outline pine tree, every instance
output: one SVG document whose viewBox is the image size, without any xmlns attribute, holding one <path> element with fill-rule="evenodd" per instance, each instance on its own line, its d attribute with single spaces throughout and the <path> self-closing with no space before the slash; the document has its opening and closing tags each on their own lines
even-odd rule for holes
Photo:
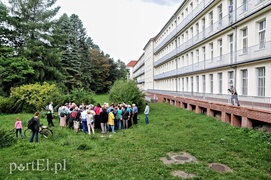
<svg viewBox="0 0 271 180">
<path fill-rule="evenodd" d="M 34 72 L 28 60 L 23 57 L 21 57 L 15 53 L 14 54 L 15 50 L 12 44 L 12 40 L 14 40 L 13 36 L 16 32 L 10 28 L 12 23 L 14 19 L 8 15 L 8 10 L 5 5 L 0 2 L 0 83 L 1 87 L 0 92 L 1 95 L 8 95 L 12 86 L 18 86 L 23 84 L 27 82 L 28 76 L 33 75 Z M 18 44 L 18 42 L 14 41 L 14 42 Z"/>
<path fill-rule="evenodd" d="M 16 37 L 16 41 L 20 42 L 19 44 L 14 43 L 16 49 L 18 54 L 24 57 L 29 60 L 35 72 L 35 75 L 29 77 L 29 82 L 57 81 L 62 79 L 61 66 L 60 62 L 61 52 L 59 52 L 58 45 L 54 40 L 54 36 L 53 32 L 58 20 L 54 18 L 58 11 L 60 7 L 50 8 L 55 4 L 56 0 L 10 0 L 9 2 L 11 5 L 11 15 L 17 20 L 13 22 L 13 26 L 17 33 Z"/>
</svg>

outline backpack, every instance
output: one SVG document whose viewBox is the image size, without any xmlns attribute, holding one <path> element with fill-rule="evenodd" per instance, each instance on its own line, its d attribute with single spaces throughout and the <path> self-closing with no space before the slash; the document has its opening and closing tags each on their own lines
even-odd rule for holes
<svg viewBox="0 0 271 180">
<path fill-rule="evenodd" d="M 34 129 L 35 123 L 35 122 L 34 118 L 31 118 L 28 122 L 28 129 Z"/>
<path fill-rule="evenodd" d="M 75 120 L 76 118 L 77 120 L 77 114 L 78 112 L 76 111 L 72 111 L 71 116 L 73 117 L 71 118 Z"/>
<path fill-rule="evenodd" d="M 60 116 L 60 117 L 64 117 L 66 113 L 63 111 L 61 111 Z"/>
</svg>

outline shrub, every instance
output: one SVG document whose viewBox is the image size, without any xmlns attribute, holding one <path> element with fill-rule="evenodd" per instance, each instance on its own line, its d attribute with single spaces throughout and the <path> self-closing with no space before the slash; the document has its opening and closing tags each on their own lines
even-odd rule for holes
<svg viewBox="0 0 271 180">
<path fill-rule="evenodd" d="M 66 95 L 65 95 L 63 103 L 66 102 L 73 102 L 77 104 L 78 105 L 83 103 L 86 104 L 94 104 L 95 102 L 94 98 L 92 98 L 96 95 L 92 92 L 89 92 L 81 88 L 79 89 L 75 89 L 71 90 L 71 93 Z"/>
<path fill-rule="evenodd" d="M 10 132 L 6 130 L 5 130 L 0 127 L 0 149 L 3 148 L 11 146 L 16 142 L 16 140 L 14 136 L 14 132 Z"/>
<path fill-rule="evenodd" d="M 0 95 L 0 113 L 10 113 L 14 112 L 15 108 L 14 104 L 16 103 L 11 99 L 8 97 L 1 97 Z"/>
<path fill-rule="evenodd" d="M 128 104 L 136 104 L 140 112 L 141 111 L 144 109 L 144 98 L 145 94 L 138 88 L 136 83 L 135 81 L 127 80 L 129 81 L 123 80 L 117 80 L 113 85 L 109 93 L 109 100 L 116 103 L 125 102 Z"/>
<path fill-rule="evenodd" d="M 11 89 L 10 99 L 14 101 L 15 103 L 15 108 L 16 106 L 15 112 L 19 112 L 21 110 L 28 112 L 31 112 L 39 110 L 43 107 L 45 107 L 49 102 L 59 98 L 61 94 L 59 90 L 56 86 L 55 84 L 51 84 L 44 82 L 43 84 L 39 84 L 39 83 L 25 85 L 17 87 Z"/>
</svg>

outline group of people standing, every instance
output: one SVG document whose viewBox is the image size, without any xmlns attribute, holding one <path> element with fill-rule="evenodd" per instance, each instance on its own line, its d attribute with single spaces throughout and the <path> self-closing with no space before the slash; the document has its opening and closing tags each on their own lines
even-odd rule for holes
<svg viewBox="0 0 271 180">
<path fill-rule="evenodd" d="M 92 105 L 86 105 L 82 104 L 78 106 L 74 103 L 66 103 L 64 106 L 60 105 L 58 109 L 58 114 L 60 127 L 63 128 L 67 127 L 74 130 L 77 134 L 81 128 L 85 134 L 95 134 L 95 129 L 101 129 L 101 137 L 104 137 L 105 134 L 110 131 L 113 133 L 117 133 L 115 130 L 127 129 L 133 125 L 131 124 L 137 125 L 139 120 L 138 115 L 138 108 L 135 103 L 131 106 L 124 103 L 115 104 L 113 103 L 109 106 L 107 102 L 102 105 L 98 103 L 96 106 Z M 35 124 L 32 130 L 32 134 L 29 141 L 32 142 L 34 141 L 38 142 L 38 134 L 40 129 L 40 125 L 39 112 L 36 112 L 32 118 Z M 49 102 L 51 103 L 46 107 L 46 114 L 48 126 L 54 126 L 53 119 L 54 108 L 53 107 L 53 102 Z M 17 138 L 19 133 L 22 139 L 22 122 L 18 117 L 15 122 L 16 136 Z M 147 102 L 144 110 L 145 118 L 145 123 L 149 125 L 149 121 L 148 117 L 150 109 Z"/>
<path fill-rule="evenodd" d="M 82 104 L 78 106 L 74 103 L 66 103 L 64 106 L 60 105 L 58 111 L 59 121 L 61 128 L 68 127 L 72 129 L 77 133 L 79 132 L 79 129 L 82 129 L 84 133 L 90 135 L 95 133 L 94 129 L 101 129 L 102 137 L 111 130 L 113 134 L 117 132 L 114 130 L 127 129 L 133 125 L 131 124 L 138 125 L 138 109 L 135 103 L 131 106 L 124 103 L 114 104 L 113 102 L 109 107 L 109 103 L 105 103 L 102 105 L 98 103 L 96 106 L 92 105 L 86 105 Z M 144 111 L 145 115 L 145 121 L 147 125 L 150 122 L 148 121 L 149 107 L 147 103 Z"/>
</svg>

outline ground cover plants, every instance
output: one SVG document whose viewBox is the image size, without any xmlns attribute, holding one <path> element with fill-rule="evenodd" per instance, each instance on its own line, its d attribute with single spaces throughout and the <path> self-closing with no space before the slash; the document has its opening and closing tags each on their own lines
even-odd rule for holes
<svg viewBox="0 0 271 180">
<path fill-rule="evenodd" d="M 105 138 L 100 137 L 100 131 L 96 129 L 96 134 L 91 136 L 85 135 L 81 132 L 76 135 L 72 130 L 66 129 L 62 129 L 58 126 L 53 128 L 54 134 L 54 139 L 47 139 L 40 137 L 40 143 L 29 143 L 29 138 L 18 139 L 16 143 L 9 147 L 0 149 L 0 179 L 178 179 L 178 177 L 172 176 L 172 172 L 180 170 L 195 175 L 194 179 L 271 179 L 271 145 L 270 134 L 264 134 L 263 132 L 247 129 L 234 127 L 224 123 L 217 119 L 178 108 L 167 104 L 159 103 L 150 103 L 150 124 L 146 125 L 144 122 L 144 114 L 139 114 L 139 124 L 127 130 L 120 130 L 115 134 L 107 134 Z M 164 164 L 159 158 L 166 157 L 169 152 L 186 152 L 194 156 L 198 162 L 180 164 Z M 31 114 L 16 114 L 12 115 L 0 115 L 1 128 L 7 129 L 11 129 L 14 125 L 16 117 L 20 117 L 23 121 L 24 127 Z M 232 172 L 216 172 L 208 167 L 210 163 L 219 163 L 224 164 L 231 168 Z M 40 120 L 46 124 L 45 117 Z M 101 102 L 106 101 L 104 96 Z"/>
</svg>

